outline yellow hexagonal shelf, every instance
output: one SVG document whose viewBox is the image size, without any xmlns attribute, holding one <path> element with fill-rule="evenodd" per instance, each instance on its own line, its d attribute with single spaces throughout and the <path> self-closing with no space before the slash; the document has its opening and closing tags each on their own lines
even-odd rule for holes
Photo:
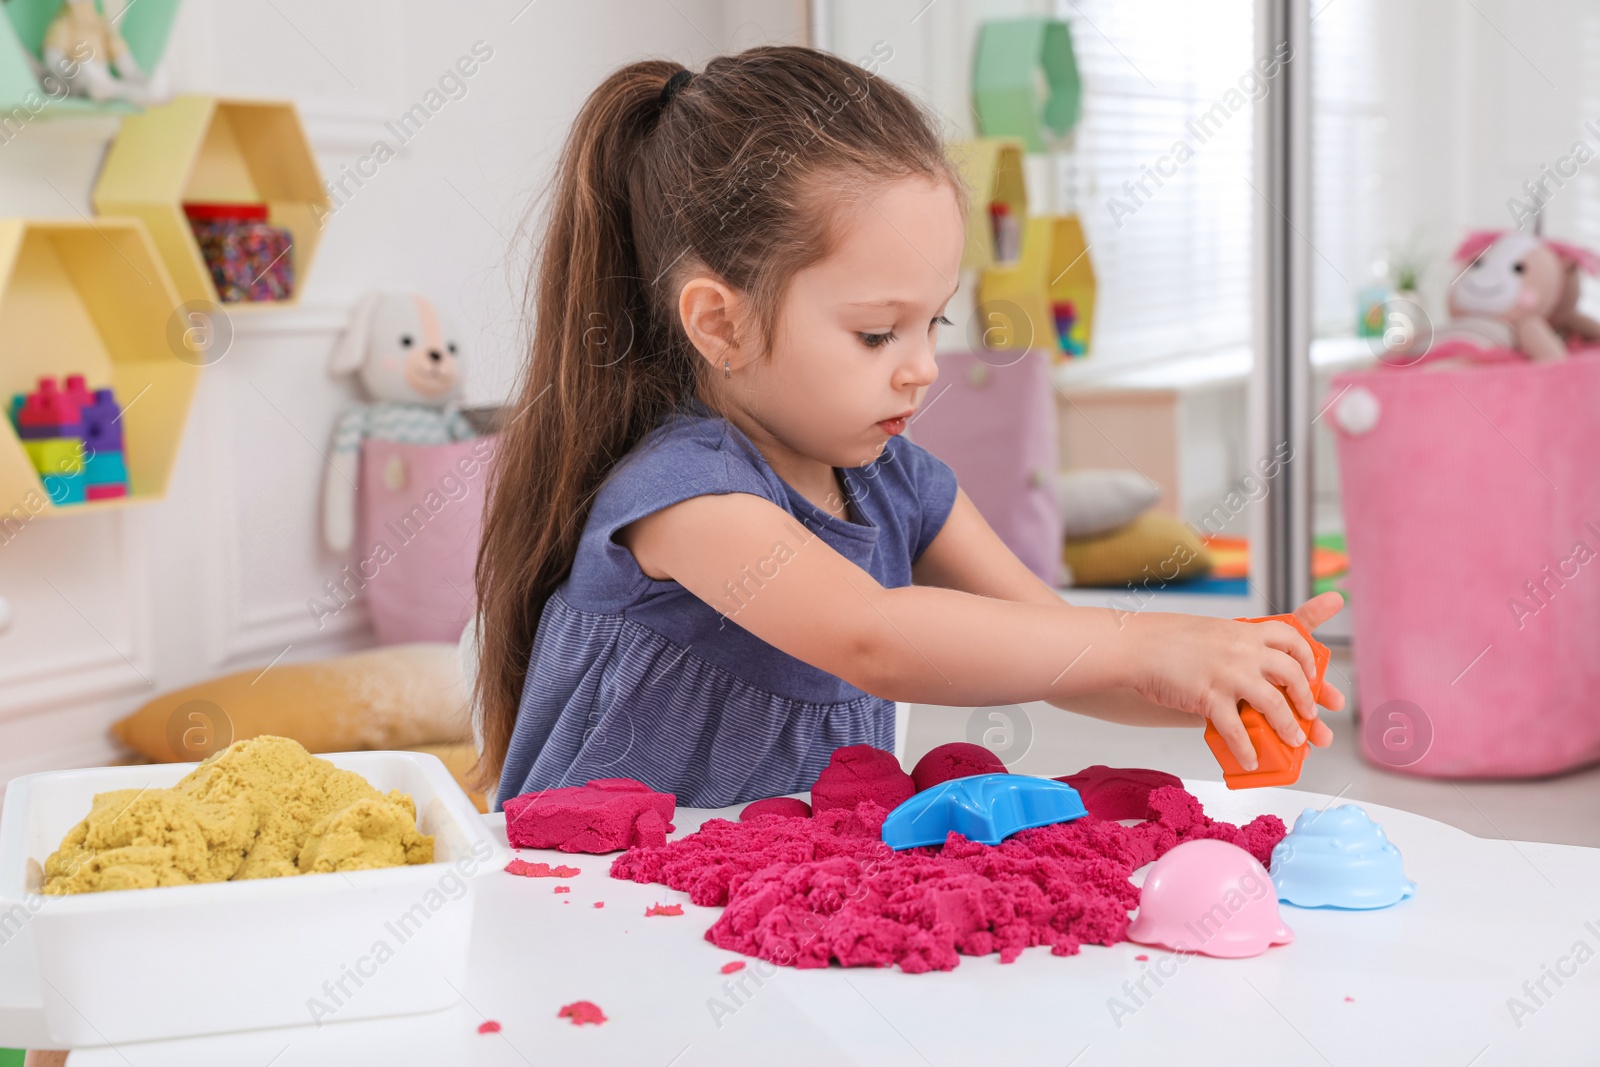
<svg viewBox="0 0 1600 1067">
<path fill-rule="evenodd" d="M 93 220 L 0 219 L 0 395 L 7 399 L 34 389 L 39 378 L 83 374 L 90 388 L 111 387 L 124 410 L 121 419 L 130 486 L 128 497 L 55 506 L 8 419 L 0 420 L 0 523 L 5 529 L 34 515 L 87 513 L 157 499 L 164 495 L 200 371 L 199 361 L 179 359 L 167 339 L 180 299 L 144 225 L 137 219 L 106 218 Z"/>
<path fill-rule="evenodd" d="M 94 210 L 103 215 L 132 215 L 144 220 L 183 300 L 222 302 L 184 210 L 185 203 L 204 202 L 265 204 L 269 223 L 290 231 L 294 274 L 293 296 L 284 300 L 226 303 L 228 309 L 293 305 L 302 291 L 320 236 L 319 220 L 331 210 L 315 160 L 293 103 L 180 96 L 168 104 L 125 118 L 108 154 L 93 196 Z"/>
<path fill-rule="evenodd" d="M 1022 140 L 1009 138 L 983 138 L 947 144 L 947 154 L 958 170 L 968 188 L 969 200 L 962 268 L 988 268 L 1004 261 L 996 247 L 996 228 L 992 209 L 998 204 L 1021 226 L 1027 218 L 1027 201 Z"/>
<path fill-rule="evenodd" d="M 980 274 L 977 289 L 978 310 L 985 323 L 985 346 L 994 350 L 1049 349 L 1060 359 L 1087 356 L 1092 334 L 1096 280 L 1080 220 L 1075 215 L 1030 217 L 1025 226 L 1020 257 L 1015 263 L 989 268 Z"/>
</svg>

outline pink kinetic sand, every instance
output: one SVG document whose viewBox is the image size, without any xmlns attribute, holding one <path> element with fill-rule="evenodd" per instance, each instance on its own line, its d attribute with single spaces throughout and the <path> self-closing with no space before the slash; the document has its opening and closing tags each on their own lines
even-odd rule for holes
<svg viewBox="0 0 1600 1067">
<path fill-rule="evenodd" d="M 554 893 L 559 894 L 568 893 L 572 892 L 570 886 L 560 885 L 554 887 Z"/>
<path fill-rule="evenodd" d="M 675 811 L 675 795 L 655 792 L 641 782 L 625 778 L 593 779 L 581 787 L 560 788 L 526 793 L 504 803 L 508 841 L 515 848 L 556 848 L 566 852 L 606 853 L 638 845 L 663 845 Z"/>
<path fill-rule="evenodd" d="M 917 762 L 911 774 L 916 791 L 920 792 L 953 779 L 981 774 L 1008 773 L 1006 766 L 995 754 L 983 746 L 966 742 L 953 742 L 932 748 Z"/>
<path fill-rule="evenodd" d="M 761 816 L 777 816 L 795 818 L 809 818 L 812 814 L 811 805 L 795 798 L 785 797 L 776 797 L 755 801 L 742 809 L 739 816 L 740 821 L 745 822 Z"/>
<path fill-rule="evenodd" d="M 480 1034 L 499 1033 L 502 1028 L 499 1022 L 492 1020 L 488 1020 L 479 1025 L 477 1032 Z"/>
<path fill-rule="evenodd" d="M 745 968 L 746 964 L 742 961 L 732 961 L 725 964 L 720 968 L 720 972 L 724 974 L 730 974 L 735 973 Z"/>
<path fill-rule="evenodd" d="M 891 753 L 866 745 L 854 745 L 837 749 L 811 789 L 811 802 L 814 816 L 827 810 L 842 808 L 853 811 L 861 801 L 870 801 L 890 811 L 916 792 L 911 776 L 905 773 Z"/>
<path fill-rule="evenodd" d="M 631 849 L 612 862 L 611 876 L 686 891 L 695 905 L 724 907 L 705 939 L 730 951 L 800 968 L 824 967 L 835 961 L 847 966 L 897 966 L 909 973 L 953 969 L 960 955 L 999 953 L 1002 962 L 1011 962 L 1028 946 L 1049 945 L 1055 955 L 1075 954 L 1083 942 L 1109 945 L 1122 941 L 1140 894 L 1127 877 L 1183 840 L 1210 838 L 1238 844 L 1264 863 L 1287 829 L 1279 818 L 1264 814 L 1242 828 L 1208 818 L 1192 794 L 1166 786 L 1148 797 L 1156 817 L 1132 828 L 1091 817 L 1019 832 L 997 846 L 977 845 L 954 834 L 946 845 L 893 852 L 878 837 L 886 812 L 881 803 L 865 802 L 854 809 L 819 809 L 814 819 L 761 820 L 753 824 L 710 819 L 696 832 L 664 846 Z"/>
<path fill-rule="evenodd" d="M 562 1007 L 558 1013 L 558 1018 L 569 1018 L 574 1025 L 581 1025 L 587 1023 L 599 1025 L 608 1021 L 600 1008 L 592 1002 L 584 1001 L 578 1001 Z"/>
<path fill-rule="evenodd" d="M 581 869 L 562 865 L 552 867 L 549 863 L 539 862 L 532 863 L 515 857 L 504 869 L 508 873 L 525 877 L 549 877 L 566 878 L 573 877 L 581 873 Z"/>
<path fill-rule="evenodd" d="M 1102 765 L 1093 765 L 1073 774 L 1054 779 L 1073 786 L 1091 815 L 1104 820 L 1143 819 L 1155 817 L 1147 801 L 1151 791 L 1163 787 L 1183 788 L 1181 780 L 1175 776 L 1161 771 L 1139 768 L 1113 768 Z"/>
<path fill-rule="evenodd" d="M 683 916 L 683 908 L 681 904 L 673 904 L 667 905 L 658 903 L 648 908 L 645 913 L 645 917 L 662 916 Z"/>
</svg>

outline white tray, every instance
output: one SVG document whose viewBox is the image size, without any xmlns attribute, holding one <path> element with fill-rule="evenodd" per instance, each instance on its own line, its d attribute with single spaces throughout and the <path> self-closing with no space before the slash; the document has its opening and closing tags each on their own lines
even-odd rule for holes
<svg viewBox="0 0 1600 1067">
<path fill-rule="evenodd" d="M 464 982 L 477 875 L 503 868 L 511 857 L 439 760 L 431 755 L 393 750 L 321 754 L 338 767 L 359 773 L 380 792 L 400 788 L 416 801 L 419 830 L 435 837 L 435 863 L 387 869 L 62 896 L 38 894 L 43 861 L 90 809 L 93 795 L 115 789 L 172 786 L 197 763 L 83 769 L 26 775 L 9 782 L 0 821 L 0 1047 L 80 1047 L 439 1010 L 458 1001 Z"/>
</svg>

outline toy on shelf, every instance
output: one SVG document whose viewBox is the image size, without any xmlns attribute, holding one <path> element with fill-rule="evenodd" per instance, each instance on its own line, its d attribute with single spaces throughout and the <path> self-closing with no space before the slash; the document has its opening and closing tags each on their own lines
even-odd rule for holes
<svg viewBox="0 0 1600 1067">
<path fill-rule="evenodd" d="M 1004 773 L 992 773 L 955 778 L 913 795 L 888 814 L 881 827 L 882 840 L 895 850 L 944 844 L 950 832 L 960 833 L 969 840 L 992 846 L 1021 830 L 1084 818 L 1088 813 L 1077 791 L 1068 784 L 1050 779 Z"/>
<path fill-rule="evenodd" d="M 1290 943 L 1294 935 L 1281 919 L 1276 892 L 1266 869 L 1246 850 L 1225 841 L 1203 839 L 1181 842 L 1152 864 L 1141 887 L 1139 912 L 1126 930 L 1129 941 L 1221 958 L 1241 958 L 1259 955 L 1272 946 Z"/>
<path fill-rule="evenodd" d="M 61 77 L 70 94 L 99 102 L 122 100 L 135 104 L 157 103 L 164 99 L 164 89 L 153 84 L 148 72 L 141 67 L 118 26 L 123 14 L 139 0 L 64 0 L 46 32 L 41 47 L 42 64 L 51 73 Z"/>
<path fill-rule="evenodd" d="M 121 422 L 121 409 L 110 387 L 90 391 L 82 374 L 67 375 L 64 390 L 53 377 L 41 377 L 34 393 L 14 395 L 9 413 L 15 430 L 50 499 L 58 506 L 127 496 L 129 491 Z"/>
<path fill-rule="evenodd" d="M 1360 806 L 1349 804 L 1330 809 L 1305 809 L 1289 834 L 1272 849 L 1270 872 L 1279 899 L 1302 908 L 1329 907 L 1348 909 L 1376 909 L 1390 906 L 1415 893 L 1416 885 L 1405 876 L 1400 852 Z"/>
<path fill-rule="evenodd" d="M 1224 771 L 1225 784 L 1231 789 L 1292 785 L 1297 781 L 1310 741 L 1292 747 L 1283 742 L 1261 712 L 1244 702 L 1240 709 L 1240 717 L 1257 755 L 1258 765 L 1254 771 L 1246 771 L 1234 757 L 1212 722 L 1207 720 L 1204 738 Z M 1313 638 L 1303 624 L 1294 615 L 1278 615 L 1267 617 L 1235 620 L 1251 622 L 1281 621 L 1293 626 L 1310 645 L 1316 669 L 1310 688 L 1313 701 L 1320 701 L 1324 676 L 1331 654 L 1329 649 Z M 1309 738 L 1312 728 L 1311 722 L 1292 710 L 1295 720 Z M 1282 686 L 1278 689 L 1288 697 Z"/>
<path fill-rule="evenodd" d="M 229 303 L 289 300 L 293 296 L 295 276 L 292 233 L 286 228 L 269 223 L 267 205 L 258 203 L 186 203 L 183 208 L 221 301 Z"/>
<path fill-rule="evenodd" d="M 989 204 L 990 221 L 993 231 L 994 255 L 997 263 L 1013 263 L 1021 256 L 1021 233 L 1022 221 L 1018 213 L 1014 212 L 1009 204 L 1002 201 L 994 201 Z"/>
</svg>

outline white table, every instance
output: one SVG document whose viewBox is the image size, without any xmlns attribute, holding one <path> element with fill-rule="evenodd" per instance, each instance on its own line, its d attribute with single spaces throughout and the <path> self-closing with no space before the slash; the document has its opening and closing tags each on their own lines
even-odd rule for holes
<svg viewBox="0 0 1600 1067">
<path fill-rule="evenodd" d="M 873 969 L 795 971 L 749 961 L 744 971 L 725 977 L 719 967 L 738 957 L 702 939 L 718 912 L 689 905 L 683 893 L 609 878 L 610 858 L 523 851 L 524 858 L 576 864 L 582 875 L 566 880 L 490 876 L 480 885 L 468 983 L 461 1005 L 433 1014 L 74 1051 L 69 1067 L 312 1067 L 316 1065 L 616 1064 L 688 1067 L 701 1064 L 783 1065 L 1160 1064 L 1509 1065 L 1600 1064 L 1600 849 L 1478 839 L 1461 830 L 1395 809 L 1363 805 L 1401 850 L 1419 893 L 1396 907 L 1371 913 L 1283 909 L 1296 940 L 1250 960 L 1177 959 L 1138 945 L 1087 946 L 1074 958 L 1031 948 L 1014 964 L 966 956 L 953 972 L 916 975 Z M 1218 782 L 1186 782 L 1214 817 L 1240 822 L 1269 811 L 1288 821 L 1331 798 L 1282 788 L 1229 793 Z M 598 1003 L 610 1021 L 579 1028 L 555 1016 L 560 1005 L 582 999 Z M 1136 1004 L 1122 987 L 1162 960 L 1171 977 Z M 1558 965 L 1574 974 L 1535 1004 L 1522 988 Z M 683 810 L 676 819 L 680 834 L 733 811 Z M 684 901 L 683 917 L 643 917 L 646 906 Z M 1513 996 L 1535 1009 L 1517 1022 L 1507 1006 Z M 475 1032 L 486 1017 L 503 1024 L 499 1036 Z M 1111 997 L 1137 1009 L 1115 1020 Z M 1588 945 L 1583 964 L 1569 956 L 1580 942 Z M 714 998 L 733 1011 L 714 1020 Z M 487 816 L 503 836 L 504 816 Z"/>
</svg>

